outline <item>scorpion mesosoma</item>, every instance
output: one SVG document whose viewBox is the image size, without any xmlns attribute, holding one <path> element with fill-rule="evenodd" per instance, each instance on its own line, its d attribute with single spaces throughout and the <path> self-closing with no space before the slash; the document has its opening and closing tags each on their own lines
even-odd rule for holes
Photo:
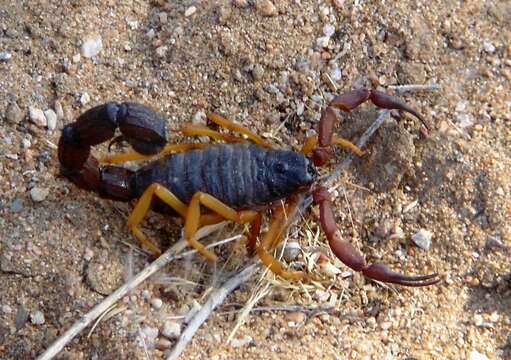
<svg viewBox="0 0 511 360">
<path fill-rule="evenodd" d="M 288 270 L 271 255 L 288 223 L 285 214 L 297 208 L 297 193 L 312 193 L 314 202 L 319 205 L 320 223 L 334 254 L 347 266 L 371 279 L 407 286 L 425 286 L 437 283 L 439 279 L 437 274 L 406 276 L 390 270 L 386 265 L 379 263 L 368 265 L 362 255 L 347 241 L 342 239 L 336 223 L 328 190 L 315 182 L 318 177 L 316 167 L 330 162 L 332 145 L 344 146 L 357 153 L 361 152 L 356 146 L 333 134 L 337 119 L 336 109 L 348 112 L 368 100 L 380 108 L 401 110 L 412 114 L 424 123 L 423 116 L 395 97 L 370 89 L 359 89 L 347 92 L 334 98 L 322 112 L 317 136 L 307 139 L 301 152 L 274 149 L 261 138 L 249 130 L 216 114 L 206 115 L 210 121 L 241 136 L 229 135 L 201 125 L 186 125 L 180 131 L 187 136 L 206 136 L 223 143 L 214 144 L 196 143 L 167 144 L 164 118 L 146 106 L 134 103 L 108 103 L 91 108 L 63 129 L 58 148 L 58 155 L 63 174 L 79 187 L 97 192 L 102 197 L 125 201 L 139 199 L 128 219 L 128 227 L 144 246 L 157 255 L 159 250 L 140 229 L 139 224 L 152 206 L 164 204 L 184 219 L 184 234 L 189 244 L 208 259 L 214 262 L 217 257 L 194 237 L 199 226 L 215 223 L 226 219 L 241 224 L 249 224 L 247 247 L 250 253 L 257 253 L 263 263 L 276 274 L 286 279 L 299 280 L 306 278 L 304 272 Z M 90 152 L 91 147 L 111 139 L 112 143 L 121 140 L 127 141 L 134 150 L 123 154 L 112 155 L 100 163 Z M 149 159 L 156 154 L 159 158 L 135 171 L 112 165 L 127 161 Z M 258 243 L 263 211 L 272 208 L 272 216 L 268 230 Z M 284 200 L 284 206 L 271 205 L 278 200 Z M 117 127 L 122 135 L 114 138 Z"/>
</svg>

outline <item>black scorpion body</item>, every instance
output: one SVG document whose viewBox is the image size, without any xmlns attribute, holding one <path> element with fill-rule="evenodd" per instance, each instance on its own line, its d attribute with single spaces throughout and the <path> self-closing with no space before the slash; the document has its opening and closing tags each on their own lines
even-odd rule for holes
<svg viewBox="0 0 511 360">
<path fill-rule="evenodd" d="M 174 154 L 153 162 L 134 173 L 132 180 L 133 197 L 139 197 L 148 186 L 156 182 L 167 188 L 185 203 L 189 202 L 195 193 L 201 191 L 212 195 L 226 204 L 234 208 L 247 208 L 259 205 L 266 205 L 276 200 L 284 198 L 313 181 L 315 173 L 312 165 L 304 155 L 292 151 L 270 150 L 254 144 L 218 144 L 203 149 Z"/>
</svg>

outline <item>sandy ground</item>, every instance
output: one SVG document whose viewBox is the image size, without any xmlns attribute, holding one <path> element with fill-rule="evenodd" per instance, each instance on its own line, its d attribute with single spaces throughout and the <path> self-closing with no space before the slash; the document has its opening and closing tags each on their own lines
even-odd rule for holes
<svg viewBox="0 0 511 360">
<path fill-rule="evenodd" d="M 165 115 L 172 130 L 189 121 L 203 122 L 203 112 L 213 110 L 246 125 L 281 147 L 298 149 L 317 124 L 322 108 L 334 95 L 355 87 L 434 83 L 442 86 L 439 92 L 416 92 L 403 97 L 426 117 L 431 129 L 429 139 L 421 135 L 419 123 L 409 115 L 387 121 L 370 142 L 367 155 L 355 162 L 337 183 L 336 216 L 343 235 L 361 249 L 370 261 L 380 260 L 405 273 L 441 272 L 442 283 L 423 289 L 386 288 L 355 274 L 333 259 L 318 228 L 315 208 L 291 229 L 287 242 L 299 242 L 302 251 L 290 266 L 302 269 L 320 249 L 341 272 L 316 284 L 296 284 L 260 275 L 238 289 L 195 336 L 182 358 L 199 359 L 511 359 L 511 97 L 511 4 L 507 1 L 426 1 L 300 0 L 276 2 L 246 0 L 228 1 L 18 1 L 0 0 L 0 359 L 33 358 L 83 314 L 151 260 L 124 226 L 132 205 L 109 201 L 77 188 L 59 175 L 56 147 L 62 126 L 90 107 L 111 100 L 144 102 Z M 173 264 L 121 301 L 114 314 L 101 322 L 89 337 L 83 333 L 66 347 L 61 359 L 163 359 L 194 303 L 202 303 L 212 289 L 246 262 L 243 242 L 216 249 L 222 260 L 214 267 L 198 256 Z M 167 217 L 153 213 L 143 227 L 164 249 L 179 237 L 180 225 Z M 338 132 L 355 141 L 377 115 L 372 106 L 366 105 L 341 121 Z M 260 286 L 267 286 L 267 293 L 256 306 L 274 307 L 275 311 L 251 311 L 230 344 L 225 343 L 235 324 L 236 313 Z M 429 250 L 418 248 L 410 238 L 422 228 L 433 234 Z M 103 48 L 92 58 L 86 57 L 82 44 L 100 35 Z M 243 232 L 243 227 L 229 227 L 215 239 Z M 41 117 L 36 110 L 55 110 Z M 299 305 L 298 311 L 284 311 L 291 305 Z M 347 155 L 339 150 L 338 161 Z M 322 273 L 312 264 L 311 272 Z"/>
</svg>

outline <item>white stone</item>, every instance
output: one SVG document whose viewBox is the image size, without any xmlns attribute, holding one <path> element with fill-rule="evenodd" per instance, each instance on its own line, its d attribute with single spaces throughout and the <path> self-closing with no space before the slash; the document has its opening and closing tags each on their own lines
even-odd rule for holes
<svg viewBox="0 0 511 360">
<path fill-rule="evenodd" d="M 89 58 L 96 56 L 100 53 L 103 47 L 102 40 L 101 36 L 98 34 L 90 34 L 85 37 L 82 44 L 81 51 L 83 56 Z"/>
<path fill-rule="evenodd" d="M 48 109 L 44 111 L 44 113 L 47 123 L 47 128 L 51 131 L 55 130 L 57 126 L 57 115 L 54 110 L 50 109 Z"/>
<path fill-rule="evenodd" d="M 80 97 L 80 102 L 82 106 L 83 106 L 87 105 L 90 101 L 90 97 L 88 93 L 86 92 L 84 92 Z"/>
<path fill-rule="evenodd" d="M 181 326 L 178 322 L 171 320 L 167 320 L 164 324 L 162 332 L 162 335 L 166 337 L 171 340 L 177 339 L 180 336 L 181 332 Z"/>
<path fill-rule="evenodd" d="M 47 121 L 43 111 L 40 109 L 30 105 L 29 110 L 29 117 L 31 121 L 35 124 L 40 127 L 44 127 L 47 125 Z"/>
<path fill-rule="evenodd" d="M 159 310 L 163 305 L 163 301 L 161 299 L 157 298 L 153 298 L 151 301 L 151 305 L 154 309 Z"/>
<path fill-rule="evenodd" d="M 433 234 L 429 231 L 425 229 L 420 229 L 419 231 L 412 236 L 412 241 L 419 247 L 425 250 L 429 250 L 431 243 L 432 236 Z"/>
<path fill-rule="evenodd" d="M 192 15 L 196 12 L 197 8 L 194 6 L 190 6 L 190 7 L 186 9 L 184 14 L 186 18 L 187 17 L 188 17 Z"/>
<path fill-rule="evenodd" d="M 475 350 L 474 350 L 472 351 L 471 351 L 469 359 L 472 360 L 488 360 L 488 357 L 486 355 L 482 354 Z"/>
<path fill-rule="evenodd" d="M 328 46 L 329 45 L 330 37 L 326 36 L 322 36 L 324 37 L 319 37 L 316 41 L 317 46 L 324 48 Z"/>
<path fill-rule="evenodd" d="M 31 322 L 35 325 L 41 325 L 45 323 L 45 321 L 44 314 L 40 311 L 36 311 L 30 314 L 30 316 Z"/>
<path fill-rule="evenodd" d="M 491 53 L 495 52 L 496 48 L 495 47 L 490 41 L 486 40 L 484 41 L 483 42 L 483 47 L 486 52 L 491 54 Z"/>
<path fill-rule="evenodd" d="M 148 326 L 145 326 L 142 330 L 143 335 L 149 340 L 154 340 L 158 337 L 159 331 L 157 328 Z"/>
<path fill-rule="evenodd" d="M 47 197 L 49 193 L 49 188 L 35 187 L 30 190 L 30 195 L 33 201 L 36 202 L 41 202 Z"/>
<path fill-rule="evenodd" d="M 335 32 L 335 27 L 330 24 L 326 24 L 323 28 L 323 34 L 328 37 L 331 37 Z"/>
</svg>

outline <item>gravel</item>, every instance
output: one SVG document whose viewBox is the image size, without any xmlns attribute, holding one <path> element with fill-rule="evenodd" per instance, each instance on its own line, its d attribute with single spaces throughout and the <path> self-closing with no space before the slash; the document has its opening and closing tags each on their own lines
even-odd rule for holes
<svg viewBox="0 0 511 360">
<path fill-rule="evenodd" d="M 42 128 L 47 126 L 47 120 L 44 114 L 43 110 L 40 109 L 34 106 L 30 106 L 29 109 L 29 117 L 32 122 L 36 125 Z"/>
<path fill-rule="evenodd" d="M 47 126 L 48 130 L 52 131 L 56 129 L 57 127 L 57 115 L 55 111 L 51 109 L 48 109 L 44 111 L 44 114 L 47 122 Z"/>
<path fill-rule="evenodd" d="M 30 314 L 30 318 L 31 322 L 35 325 L 41 325 L 45 323 L 45 319 L 44 314 L 40 311 L 35 311 Z"/>
<path fill-rule="evenodd" d="M 7 121 L 13 124 L 18 124 L 23 120 L 24 116 L 23 112 L 21 110 L 17 104 L 13 102 L 8 105 L 6 112 L 6 117 Z"/>
<path fill-rule="evenodd" d="M 162 335 L 171 340 L 174 340 L 178 338 L 181 334 L 181 324 L 173 320 L 166 320 L 163 326 L 162 332 L 161 330 Z"/>
<path fill-rule="evenodd" d="M 103 48 L 102 37 L 98 34 L 88 34 L 83 40 L 83 42 L 81 48 L 81 52 L 83 56 L 87 58 L 91 58 L 98 55 L 102 50 Z"/>
<path fill-rule="evenodd" d="M 432 241 L 432 236 L 433 234 L 429 231 L 425 229 L 420 229 L 418 232 L 413 235 L 412 234 L 412 239 L 413 243 L 417 245 L 419 247 L 425 250 L 429 250 L 431 246 Z"/>
<path fill-rule="evenodd" d="M 45 200 L 49 193 L 49 189 L 48 188 L 40 187 L 35 187 L 30 190 L 30 194 L 31 198 L 34 202 L 41 202 Z"/>
</svg>

